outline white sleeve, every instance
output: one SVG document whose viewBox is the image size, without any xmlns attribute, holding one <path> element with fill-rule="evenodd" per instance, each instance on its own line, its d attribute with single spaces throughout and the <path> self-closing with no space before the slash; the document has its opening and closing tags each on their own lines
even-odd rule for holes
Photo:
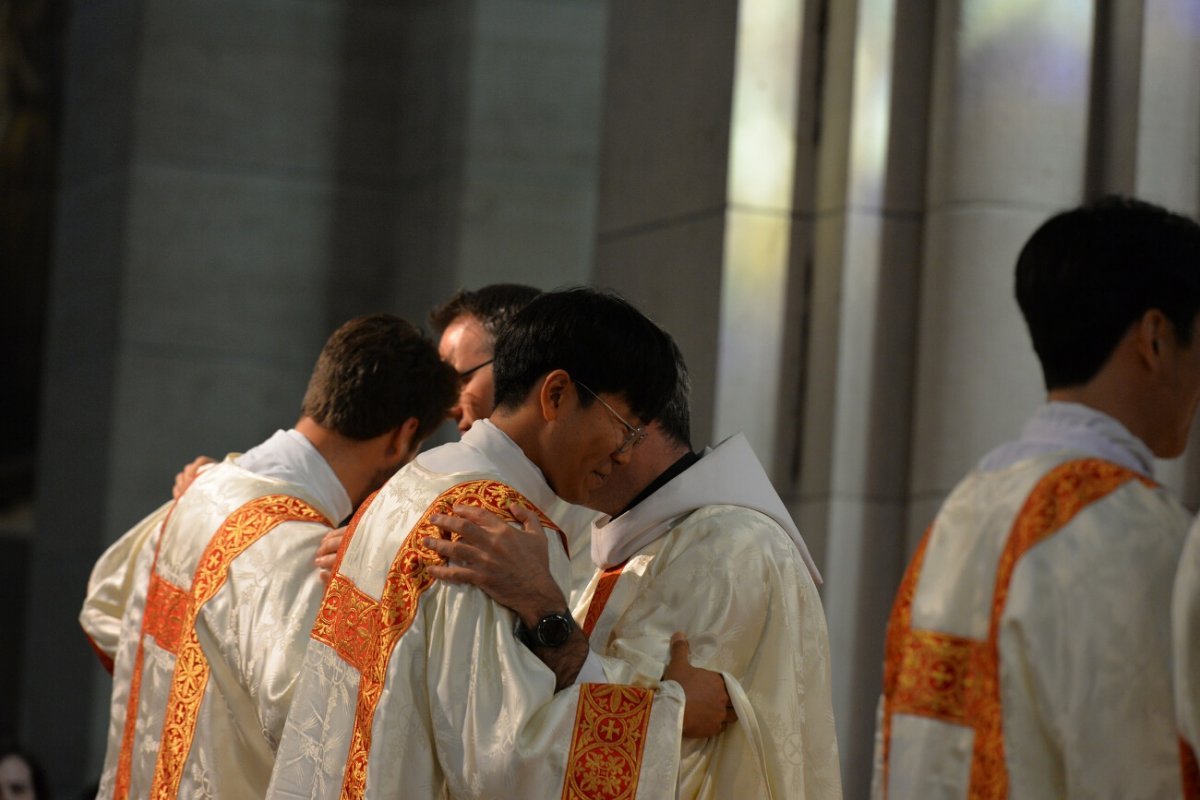
<svg viewBox="0 0 1200 800">
<path fill-rule="evenodd" d="M 162 525 L 174 503 L 169 501 L 143 519 L 109 547 L 96 563 L 89 579 L 86 596 L 79 617 L 80 624 L 110 672 L 119 642 L 123 617 L 137 585 L 148 583 L 149 570 Z"/>
</svg>

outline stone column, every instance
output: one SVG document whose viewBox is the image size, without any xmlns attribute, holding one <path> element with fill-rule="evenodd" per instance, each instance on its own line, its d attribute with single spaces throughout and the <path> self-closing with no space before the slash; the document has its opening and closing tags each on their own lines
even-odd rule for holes
<svg viewBox="0 0 1200 800">
<path fill-rule="evenodd" d="M 588 282 L 593 259 L 597 160 L 606 3 L 602 0 L 552 4 L 541 0 L 425 0 L 407 5 L 406 25 L 400 32 L 405 61 L 395 77 L 401 89 L 398 148 L 399 162 L 397 241 L 399 264 L 407 279 L 395 302 L 414 320 L 423 320 L 429 308 L 460 287 L 473 288 L 500 281 L 528 283 L 545 289 Z"/>
<path fill-rule="evenodd" d="M 920 275 L 933 17 L 931 5 L 878 0 L 832 4 L 826 33 L 821 136 L 817 146 L 816 213 L 800 471 L 797 516 L 807 534 L 826 538 L 826 605 L 834 670 L 834 697 L 846 797 L 867 796 L 876 705 L 881 686 L 882 634 L 903 562 L 914 377 L 915 319 Z"/>
<path fill-rule="evenodd" d="M 1084 191 L 1093 28 L 1091 7 L 1068 0 L 1015 7 L 967 1 L 939 4 L 935 44 L 928 202 L 919 306 L 913 454 L 911 477 L 910 551 L 944 497 L 972 464 L 992 447 L 1018 434 L 1024 421 L 1045 396 L 1040 371 L 1013 296 L 1013 272 L 1018 251 L 1033 230 L 1053 212 L 1080 203 Z"/>
<path fill-rule="evenodd" d="M 75 620 L 90 568 L 107 543 L 169 497 L 173 472 L 199 452 L 218 456 L 250 446 L 295 420 L 308 373 L 321 343 L 337 321 L 377 307 L 394 283 L 396 102 L 393 80 L 403 15 L 385 4 L 349 7 L 333 2 L 302 3 L 123 0 L 75 6 L 69 21 L 60 197 L 49 321 L 37 520 L 31 555 L 21 738 L 45 758 L 57 791 L 71 797 L 98 775 L 107 723 L 109 680 L 99 669 Z"/>
<path fill-rule="evenodd" d="M 702 446 L 710 442 L 713 426 L 718 331 L 713 323 L 721 309 L 721 280 L 726 227 L 728 166 L 735 53 L 739 3 L 735 0 L 698 4 L 680 0 L 652 3 L 612 0 L 610 7 L 599 176 L 595 284 L 620 290 L 674 334 L 693 375 L 692 423 L 694 444 Z"/>
</svg>

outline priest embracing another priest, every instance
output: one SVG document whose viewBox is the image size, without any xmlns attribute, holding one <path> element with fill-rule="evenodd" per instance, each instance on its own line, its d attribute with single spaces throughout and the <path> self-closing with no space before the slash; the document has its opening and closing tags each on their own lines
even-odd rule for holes
<svg viewBox="0 0 1200 800">
<path fill-rule="evenodd" d="M 694 767 L 696 751 L 711 760 L 754 703 L 725 666 L 722 654 L 758 659 L 717 614 L 717 630 L 688 627 L 685 608 L 641 629 L 641 646 L 614 653 L 589 641 L 565 602 L 569 566 L 565 540 L 554 519 L 570 516 L 570 502 L 605 508 L 604 486 L 640 458 L 648 427 L 678 391 L 677 351 L 667 335 L 624 301 L 592 290 L 543 294 L 521 311 L 499 335 L 495 353 L 495 412 L 474 425 L 460 441 L 423 453 L 363 505 L 350 525 L 314 628 L 280 746 L 268 797 L 319 797 L 586 797 L 671 798 L 690 780 L 687 796 L 729 796 Z M 763 743 L 820 774 L 831 795 L 838 796 L 826 648 L 782 657 L 791 689 L 812 678 L 815 707 L 806 710 L 827 729 L 815 743 L 802 742 L 799 721 L 787 721 L 783 742 L 774 742 L 779 720 L 756 714 L 743 738 L 758 747 L 727 769 L 753 772 L 766 790 L 753 796 L 800 797 L 815 793 L 767 781 L 775 760 Z M 475 566 L 459 552 L 446 561 L 438 551 L 478 522 L 497 525 L 518 542 L 509 552 L 525 575 L 510 610 L 467 583 L 435 580 Z M 791 541 L 767 511 L 758 525 L 771 541 L 752 567 L 768 576 L 781 549 L 787 581 L 800 581 L 800 594 L 757 626 L 800 624 L 814 640 L 825 641 L 823 617 L 798 534 Z M 689 665 L 687 642 L 670 640 L 673 629 L 693 636 L 712 633 L 712 671 Z M 736 603 L 731 612 L 760 616 L 766 611 L 742 602 L 743 591 L 725 592 L 718 597 Z M 746 577 L 762 593 L 762 577 Z"/>
<path fill-rule="evenodd" d="M 606 681 L 653 686 L 683 663 L 678 651 L 686 646 L 672 632 L 687 633 L 692 661 L 721 673 L 731 709 L 716 737 L 687 737 L 692 724 L 686 719 L 678 766 L 662 763 L 670 781 L 654 785 L 652 796 L 675 798 L 841 798 L 839 763 L 832 710 L 828 635 L 817 586 L 821 578 L 797 529 L 744 436 L 738 435 L 699 455 L 690 448 L 689 374 L 679 351 L 671 341 L 674 382 L 668 404 L 645 429 L 633 458 L 614 467 L 606 481 L 591 483 L 585 504 L 602 512 L 591 530 L 591 553 L 598 569 L 572 609 L 591 645 L 585 670 L 598 665 Z M 425 544 L 445 556 L 449 564 L 428 568 L 439 579 L 475 585 L 518 614 L 523 636 L 535 652 L 544 652 L 537 635 L 567 602 L 545 563 L 547 545 L 538 520 L 525 514 L 519 529 L 485 508 L 456 507 L 454 515 L 435 515 L 431 521 L 456 534 L 452 539 L 430 538 Z M 633 797 L 633 793 L 574 794 L 570 776 L 561 794 L 551 785 L 539 797 Z"/>
</svg>

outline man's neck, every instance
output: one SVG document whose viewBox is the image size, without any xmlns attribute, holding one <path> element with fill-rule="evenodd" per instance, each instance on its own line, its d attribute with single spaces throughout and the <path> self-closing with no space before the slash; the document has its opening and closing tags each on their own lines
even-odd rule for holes
<svg viewBox="0 0 1200 800">
<path fill-rule="evenodd" d="M 1116 420 L 1151 449 L 1155 449 L 1157 422 L 1147 410 L 1143 401 L 1145 393 L 1138 390 L 1133 382 L 1117 380 L 1111 376 L 1102 373 L 1087 384 L 1075 387 L 1055 389 L 1048 392 L 1047 400 L 1051 402 L 1068 402 L 1083 405 L 1102 413 Z"/>
<path fill-rule="evenodd" d="M 330 467 L 355 507 L 369 494 L 374 473 L 373 462 L 364 457 L 365 449 L 372 440 L 360 442 L 348 439 L 308 417 L 303 417 L 295 424 L 295 430 L 305 436 Z"/>
</svg>

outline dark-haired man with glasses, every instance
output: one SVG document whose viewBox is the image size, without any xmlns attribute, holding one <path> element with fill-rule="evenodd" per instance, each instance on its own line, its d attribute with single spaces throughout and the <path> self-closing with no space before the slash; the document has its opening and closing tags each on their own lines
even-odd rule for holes
<svg viewBox="0 0 1200 800">
<path fill-rule="evenodd" d="M 588 658 L 611 680 L 637 684 L 658 681 L 666 655 L 680 645 L 677 630 L 690 636 L 697 665 L 721 672 L 732 706 L 719 737 L 684 739 L 675 797 L 772 797 L 841 798 L 840 767 L 833 717 L 828 637 L 818 586 L 821 579 L 799 531 L 743 435 L 736 435 L 699 455 L 690 447 L 689 376 L 681 353 L 675 348 L 675 390 L 665 409 L 645 428 L 634 426 L 610 408 L 613 420 L 622 422 L 623 446 L 640 445 L 635 456 L 589 496 L 588 504 L 605 512 L 590 531 L 594 576 L 571 605 L 594 654 Z M 547 545 L 539 530 L 515 529 L 482 509 L 463 509 L 454 516 L 436 516 L 430 521 L 458 535 L 453 539 L 428 539 L 425 544 L 449 560 L 446 565 L 428 568 L 437 579 L 473 584 L 526 620 L 543 619 L 567 602 L 547 570 L 538 567 Z"/>
</svg>

